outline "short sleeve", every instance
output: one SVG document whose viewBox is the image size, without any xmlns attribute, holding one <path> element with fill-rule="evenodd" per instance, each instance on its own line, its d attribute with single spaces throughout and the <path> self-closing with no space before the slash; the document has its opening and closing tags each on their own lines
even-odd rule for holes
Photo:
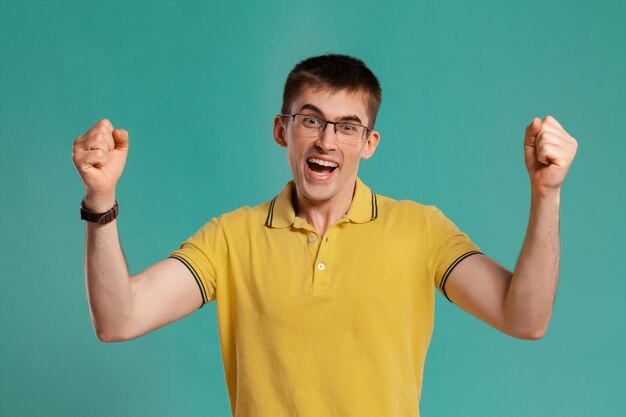
<svg viewBox="0 0 626 417">
<path fill-rule="evenodd" d="M 434 283 L 438 290 L 451 302 L 445 291 L 446 282 L 453 269 L 463 260 L 469 256 L 481 253 L 477 245 L 472 242 L 466 234 L 460 231 L 454 223 L 450 220 L 437 208 L 433 206 L 431 211 L 428 216 L 427 227 L 427 234 L 428 258 L 429 268 L 434 277 Z"/>
<path fill-rule="evenodd" d="M 223 236 L 220 225 L 219 219 L 214 218 L 195 233 L 180 245 L 179 249 L 171 253 L 169 257 L 179 260 L 189 269 L 197 283 L 202 296 L 203 302 L 202 306 L 210 301 L 216 299 L 216 284 L 217 272 L 215 266 L 216 260 L 219 259 L 220 253 L 224 247 L 223 242 Z"/>
</svg>

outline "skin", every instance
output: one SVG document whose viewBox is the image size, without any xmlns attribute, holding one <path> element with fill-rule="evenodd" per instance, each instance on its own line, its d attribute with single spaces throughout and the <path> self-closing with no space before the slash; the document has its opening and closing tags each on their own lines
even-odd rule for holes
<svg viewBox="0 0 626 417">
<path fill-rule="evenodd" d="M 359 144 L 338 143 L 332 124 L 327 126 L 322 135 L 316 138 L 302 138 L 295 135 L 291 119 L 277 116 L 274 121 L 274 139 L 278 145 L 286 148 L 288 162 L 292 172 L 297 192 L 296 213 L 313 227 L 321 235 L 347 212 L 351 204 L 360 160 L 372 158 L 380 139 L 379 131 L 371 131 L 364 142 Z M 291 107 L 291 113 L 305 113 L 325 120 L 336 121 L 346 121 L 350 120 L 368 127 L 369 121 L 365 96 L 344 91 L 333 92 L 329 90 L 309 87 L 303 89 Z M 335 162 L 338 166 L 328 179 L 320 179 L 311 172 L 306 162 L 309 157 Z"/>
<path fill-rule="evenodd" d="M 447 294 L 456 305 L 503 332 L 518 338 L 537 339 L 544 335 L 550 319 L 558 279 L 559 259 L 559 215 L 561 187 L 576 152 L 577 143 L 553 117 L 547 116 L 542 120 L 536 117 L 527 128 L 524 143 L 524 153 L 531 184 L 531 207 L 526 237 L 515 271 L 510 272 L 485 255 L 473 255 L 460 262 L 450 275 L 446 286 Z M 86 223 L 85 246 L 85 279 L 92 320 L 98 338 L 105 342 L 128 340 L 173 322 L 194 312 L 203 301 L 190 271 L 176 259 L 166 259 L 131 277 L 120 246 L 116 221 L 104 225 Z M 274 139 L 279 146 L 285 147 L 297 190 L 297 214 L 314 227 L 321 235 L 347 211 L 351 202 L 360 160 L 373 156 L 380 139 L 379 132 L 372 131 L 365 142 L 355 145 L 338 143 L 331 125 L 319 138 L 305 139 L 296 136 L 284 118 L 276 117 L 274 121 Z M 84 207 L 95 212 L 104 212 L 115 203 L 115 187 L 123 171 L 129 147 L 128 132 L 114 128 L 110 121 L 103 119 L 74 141 L 72 158 L 85 187 Z M 310 113 L 327 120 L 338 121 L 347 116 L 357 116 L 367 126 L 369 122 L 364 99 L 361 94 L 306 88 L 292 105 L 292 112 L 298 112 L 305 105 L 314 106 L 320 114 Z M 307 170 L 306 159 L 311 156 L 339 163 L 333 175 L 326 179 L 313 178 Z"/>
<path fill-rule="evenodd" d="M 175 321 L 195 311 L 202 304 L 202 297 L 189 270 L 177 260 L 165 259 L 134 276 L 129 275 L 119 240 L 116 220 L 104 225 L 86 222 L 85 245 L 85 281 L 92 322 L 97 336 L 102 342 L 112 342 L 132 339 Z M 74 142 L 72 159 L 85 187 L 84 205 L 87 209 L 96 212 L 106 211 L 114 204 L 116 184 L 123 171 L 129 147 L 128 133 L 121 129 L 114 129 L 110 121 L 103 119 L 84 134 L 77 137 Z"/>
<path fill-rule="evenodd" d="M 545 335 L 552 314 L 559 273 L 560 246 L 559 227 L 560 195 L 563 183 L 577 151 L 577 141 L 551 116 L 547 116 L 542 120 L 535 117 L 526 129 L 524 141 L 524 156 L 531 186 L 531 206 L 526 236 L 514 273 L 510 272 L 489 257 L 481 255 L 470 256 L 460 263 L 451 273 L 446 284 L 446 291 L 451 300 L 461 308 L 499 330 L 514 337 L 533 340 L 539 339 Z"/>
</svg>

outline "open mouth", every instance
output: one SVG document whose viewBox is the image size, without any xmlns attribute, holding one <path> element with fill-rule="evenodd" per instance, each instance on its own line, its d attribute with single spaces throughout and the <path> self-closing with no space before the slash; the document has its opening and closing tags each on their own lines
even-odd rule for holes
<svg viewBox="0 0 626 417">
<path fill-rule="evenodd" d="M 312 171 L 318 174 L 327 174 L 331 173 L 336 169 L 338 165 L 336 163 L 315 158 L 307 158 L 307 164 Z"/>
</svg>

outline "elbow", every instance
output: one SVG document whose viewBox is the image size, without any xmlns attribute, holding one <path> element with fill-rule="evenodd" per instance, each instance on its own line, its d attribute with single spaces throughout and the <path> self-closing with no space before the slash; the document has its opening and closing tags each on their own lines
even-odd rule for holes
<svg viewBox="0 0 626 417">
<path fill-rule="evenodd" d="M 122 338 L 114 333 L 111 332 L 101 331 L 96 330 L 96 336 L 99 341 L 105 343 L 110 343 L 123 341 L 126 340 Z"/>
<path fill-rule="evenodd" d="M 97 338 L 100 342 L 107 343 L 120 342 L 129 340 L 135 337 L 133 334 L 136 330 L 131 316 L 127 315 L 118 315 L 114 317 L 108 316 L 101 314 L 96 314 L 92 309 L 91 314 L 91 320 L 94 332 Z"/>
<path fill-rule="evenodd" d="M 120 342 L 126 340 L 112 333 L 102 332 L 96 332 L 96 336 L 100 342 L 107 343 Z"/>
<path fill-rule="evenodd" d="M 526 329 L 511 333 L 509 334 L 516 338 L 526 340 L 538 340 L 542 339 L 545 335 L 547 328 L 537 328 L 535 329 Z"/>
<path fill-rule="evenodd" d="M 120 342 L 125 341 L 130 339 L 130 338 L 122 334 L 123 333 L 114 329 L 103 326 L 94 325 L 94 328 L 97 339 L 101 342 L 106 343 Z"/>
<path fill-rule="evenodd" d="M 524 340 L 541 340 L 545 335 L 549 326 L 550 320 L 550 315 L 546 316 L 538 317 L 535 315 L 533 318 L 529 313 L 523 317 L 514 319 L 510 318 L 505 322 L 507 323 L 504 327 L 505 331 L 504 332 L 512 337 Z"/>
<path fill-rule="evenodd" d="M 543 338 L 545 334 L 545 332 L 531 332 L 533 333 L 528 333 L 522 336 L 519 336 L 518 338 L 526 340 L 539 340 Z"/>
</svg>

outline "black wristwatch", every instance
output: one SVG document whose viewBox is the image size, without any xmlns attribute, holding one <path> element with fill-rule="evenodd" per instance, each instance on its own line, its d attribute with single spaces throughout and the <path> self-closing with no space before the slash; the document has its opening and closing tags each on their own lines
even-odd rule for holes
<svg viewBox="0 0 626 417">
<path fill-rule="evenodd" d="M 98 213 L 92 212 L 86 209 L 84 205 L 84 200 L 82 200 L 80 206 L 80 212 L 81 220 L 101 224 L 101 225 L 109 223 L 118 217 L 119 211 L 118 204 L 116 200 L 113 207 L 107 211 L 102 213 Z"/>
</svg>

